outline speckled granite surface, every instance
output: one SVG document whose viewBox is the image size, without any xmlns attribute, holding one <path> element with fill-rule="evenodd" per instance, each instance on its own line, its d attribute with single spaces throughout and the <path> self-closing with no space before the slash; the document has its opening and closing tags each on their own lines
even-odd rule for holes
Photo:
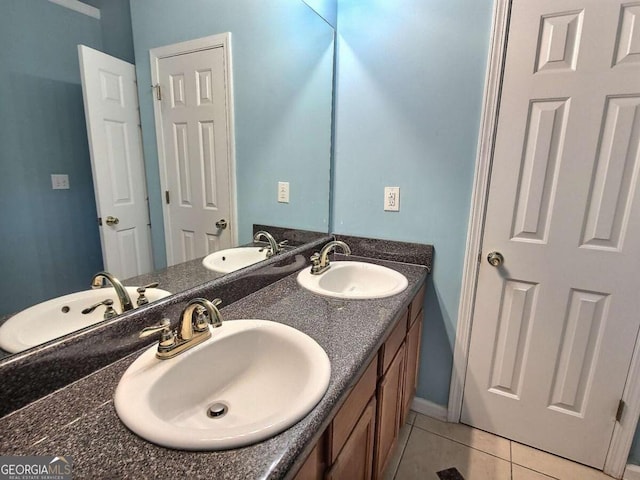
<svg viewBox="0 0 640 480">
<path fill-rule="evenodd" d="M 241 270 L 214 279 L 201 285 L 194 286 L 177 294 L 121 315 L 116 318 L 7 358 L 0 362 L 0 416 L 11 412 L 101 368 L 153 342 L 153 338 L 139 339 L 138 334 L 145 327 L 157 323 L 164 317 L 170 318 L 175 324 L 187 302 L 195 297 L 222 298 L 225 306 L 288 275 L 306 264 L 310 256 L 332 237 L 326 236 L 315 241 Z M 173 272 L 173 282 L 187 282 L 195 274 L 188 269 L 177 267 Z"/>
<path fill-rule="evenodd" d="M 283 227 L 271 226 L 269 225 L 253 224 L 253 234 L 254 234 L 261 230 L 265 230 L 273 235 L 277 242 L 287 241 L 288 245 L 297 246 L 315 241 L 320 238 L 326 237 L 326 234 L 317 232 Z"/>
<path fill-rule="evenodd" d="M 334 234 L 335 239 L 345 241 L 349 246 L 353 255 L 392 261 L 417 264 L 427 266 L 430 272 L 433 260 L 434 250 L 432 245 L 386 240 L 352 236 L 339 234 Z"/>
<path fill-rule="evenodd" d="M 111 398 L 120 376 L 140 352 L 135 353 L 87 377 L 0 420 L 0 450 L 4 454 L 49 454 L 74 456 L 74 478 L 200 478 L 233 479 L 286 478 L 292 474 L 298 462 L 302 461 L 346 397 L 349 390 L 374 356 L 397 316 L 408 304 L 426 278 L 427 269 L 420 266 L 371 260 L 402 272 L 409 279 L 409 286 L 404 292 L 386 299 L 352 301 L 338 300 L 317 296 L 299 287 L 294 273 L 222 309 L 224 321 L 243 318 L 273 319 L 292 326 L 310 335 L 325 349 L 330 359 L 332 371 L 328 390 L 318 405 L 301 421 L 276 437 L 249 447 L 221 452 L 188 452 L 166 449 L 144 441 L 126 429 L 117 418 Z"/>
</svg>

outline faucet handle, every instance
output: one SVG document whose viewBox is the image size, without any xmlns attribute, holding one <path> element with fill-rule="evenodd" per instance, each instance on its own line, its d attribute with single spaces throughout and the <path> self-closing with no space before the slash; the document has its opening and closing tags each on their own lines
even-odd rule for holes
<svg viewBox="0 0 640 480">
<path fill-rule="evenodd" d="M 152 326 L 146 327 L 139 333 L 139 338 L 144 338 L 149 336 L 160 331 L 161 337 L 159 345 L 161 347 L 165 347 L 173 345 L 175 342 L 175 334 L 171 328 L 169 319 L 163 318 L 160 323 Z"/>
<path fill-rule="evenodd" d="M 288 246 L 289 242 L 290 241 L 286 239 L 277 243 L 277 245 L 280 252 L 284 246 Z"/>
<path fill-rule="evenodd" d="M 106 305 L 106 309 L 103 315 L 103 319 L 106 320 L 110 319 L 118 315 L 117 311 L 113 307 L 113 300 L 109 298 L 104 300 L 82 310 L 81 313 L 86 315 L 93 312 L 97 308 L 102 305 Z"/>
<path fill-rule="evenodd" d="M 145 294 L 146 290 L 146 287 L 141 287 L 137 288 L 138 297 L 136 301 L 137 306 L 139 307 L 145 305 L 149 303 L 149 301 Z"/>
<path fill-rule="evenodd" d="M 145 294 L 147 288 L 155 288 L 159 286 L 159 282 L 154 282 L 147 285 L 139 287 L 136 290 L 139 296 L 138 297 L 136 303 L 138 307 L 145 305 L 149 303 L 149 301 Z"/>
</svg>

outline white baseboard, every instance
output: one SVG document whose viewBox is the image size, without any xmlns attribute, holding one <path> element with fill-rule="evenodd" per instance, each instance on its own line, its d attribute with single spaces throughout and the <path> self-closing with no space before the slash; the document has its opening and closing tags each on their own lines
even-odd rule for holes
<svg viewBox="0 0 640 480">
<path fill-rule="evenodd" d="M 624 472 L 623 479 L 624 480 L 640 480 L 640 465 L 628 464 L 627 465 Z"/>
<path fill-rule="evenodd" d="M 425 399 L 419 397 L 415 397 L 412 402 L 411 409 L 421 414 L 435 418 L 447 422 L 447 407 L 440 405 Z"/>
</svg>

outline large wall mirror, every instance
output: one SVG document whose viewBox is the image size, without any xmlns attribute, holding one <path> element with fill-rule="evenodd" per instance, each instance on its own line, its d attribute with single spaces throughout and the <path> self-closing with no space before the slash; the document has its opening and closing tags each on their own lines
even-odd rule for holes
<svg viewBox="0 0 640 480">
<path fill-rule="evenodd" d="M 328 232 L 334 37 L 334 29 L 301 0 L 191 0 L 187 2 L 168 0 L 120 0 L 7 0 L 0 3 L 0 163 L 0 209 L 3 227 L 0 243 L 0 319 L 40 302 L 88 288 L 93 275 L 104 268 L 94 192 L 77 49 L 79 43 L 135 64 L 150 218 L 153 261 L 156 269 L 167 267 L 161 191 L 153 107 L 149 51 L 154 48 L 231 31 L 237 203 L 237 244 L 251 243 L 254 223 L 321 232 Z M 290 183 L 290 203 L 277 202 L 278 181 Z M 52 175 L 68 175 L 69 188 L 54 189 Z M 101 12 L 97 18 L 82 11 L 86 4 Z"/>
</svg>

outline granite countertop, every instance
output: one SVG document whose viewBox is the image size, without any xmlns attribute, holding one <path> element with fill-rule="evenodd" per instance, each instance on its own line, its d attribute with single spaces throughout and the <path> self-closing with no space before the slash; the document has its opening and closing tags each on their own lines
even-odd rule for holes
<svg viewBox="0 0 640 480">
<path fill-rule="evenodd" d="M 284 478 L 292 475 L 318 439 L 380 346 L 398 314 L 407 306 L 426 278 L 428 268 L 417 265 L 351 257 L 355 259 L 384 265 L 403 273 L 409 281 L 409 287 L 403 292 L 390 298 L 375 300 L 342 300 L 320 297 L 299 287 L 294 273 L 222 309 L 222 316 L 225 321 L 246 318 L 275 320 L 307 333 L 325 349 L 331 362 L 331 377 L 327 392 L 317 406 L 301 421 L 275 437 L 248 447 L 218 452 L 192 452 L 167 449 L 145 441 L 128 430 L 117 417 L 112 399 L 117 383 L 126 369 L 141 353 L 136 352 L 52 394 L 0 419 L 0 450 L 3 455 L 68 455 L 72 457 L 74 478 L 202 478 L 231 479 Z"/>
</svg>

